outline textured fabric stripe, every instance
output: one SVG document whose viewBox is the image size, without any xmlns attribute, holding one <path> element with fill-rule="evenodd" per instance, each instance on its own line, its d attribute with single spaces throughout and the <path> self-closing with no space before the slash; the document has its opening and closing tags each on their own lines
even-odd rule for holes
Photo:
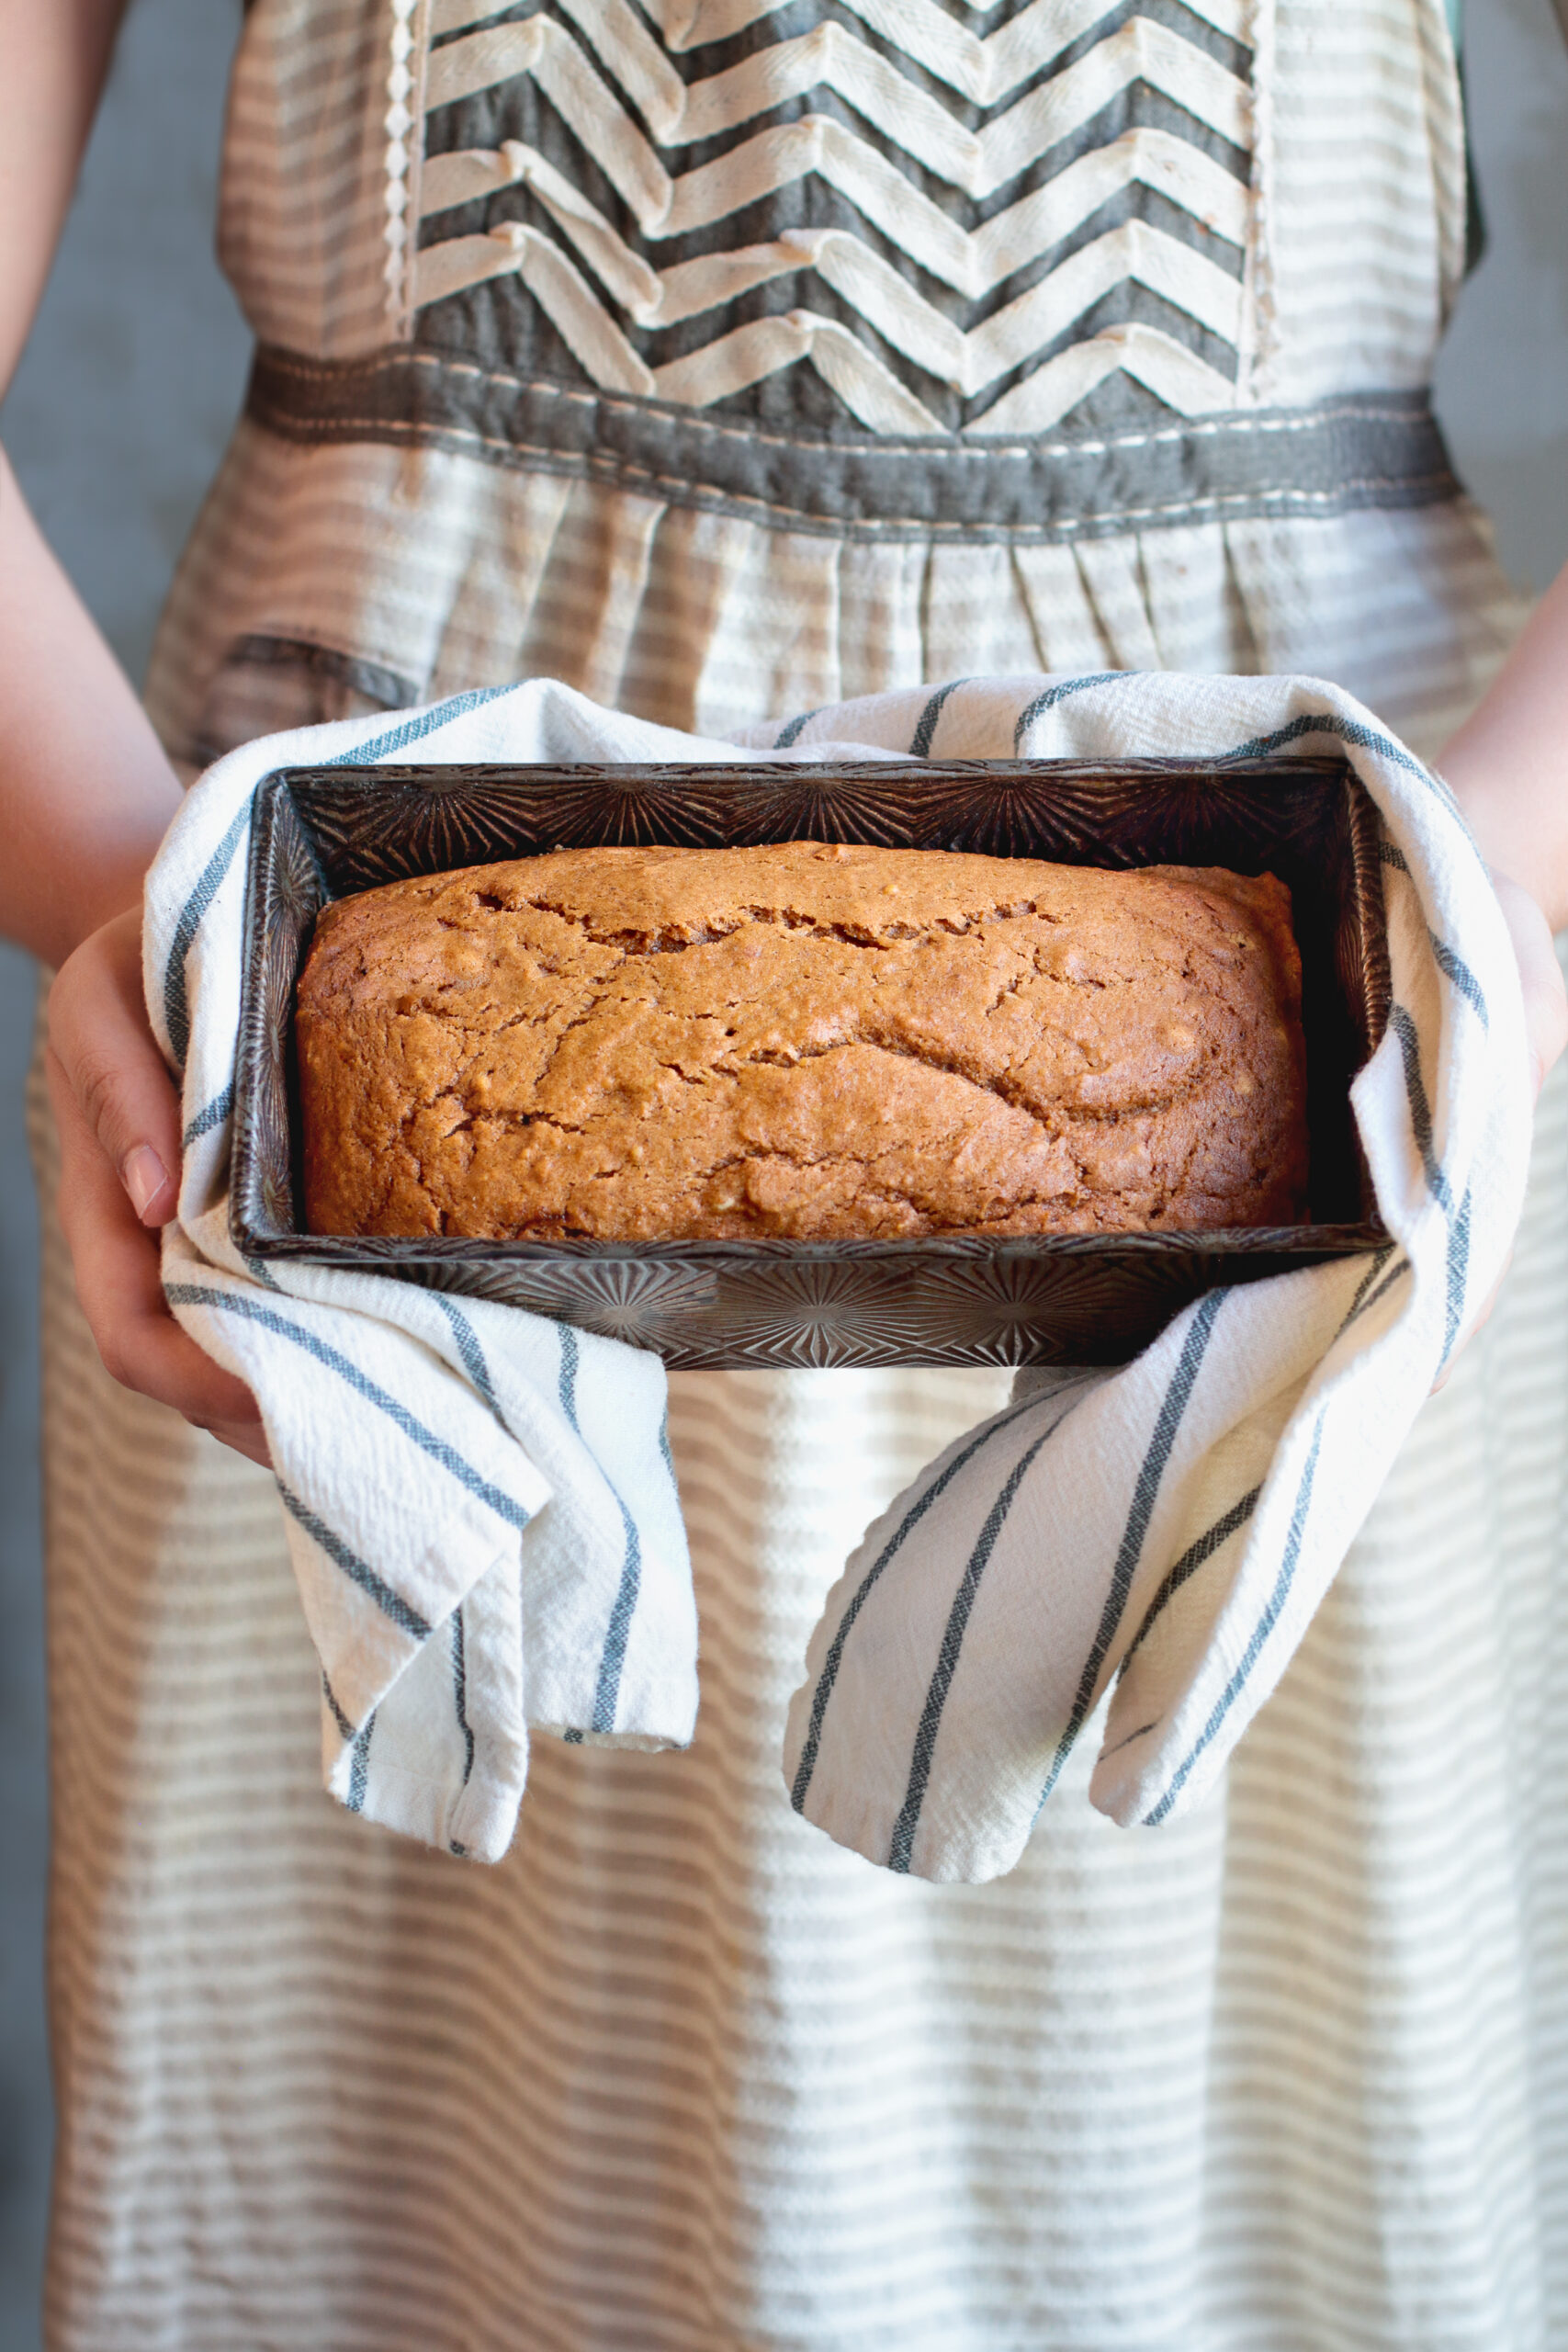
<svg viewBox="0 0 1568 2352">
<path fill-rule="evenodd" d="M 338 1702 L 328 1677 L 323 1670 L 321 1678 L 322 1693 L 339 1731 L 345 1741 L 351 1741 L 356 1735 L 356 1728 L 345 1714 Z"/>
<path fill-rule="evenodd" d="M 873 1589 L 915 1528 L 968 1464 L 1022 1414 L 1033 1409 L 1037 1400 L 1028 1400 L 998 1417 L 964 1446 L 920 1494 L 862 1580 L 844 1611 L 829 1645 L 814 1693 L 807 1736 L 790 1794 L 795 1812 L 803 1811 L 819 1749 L 821 1730 L 848 1638 Z"/>
<path fill-rule="evenodd" d="M 1461 956 L 1435 934 L 1427 932 L 1434 956 L 1441 970 L 1476 1013 L 1483 1028 L 1489 1027 L 1487 1008 L 1478 982 Z"/>
<path fill-rule="evenodd" d="M 349 1812 L 360 1812 L 364 1809 L 368 1773 L 369 1748 L 376 1720 L 376 1712 L 373 1708 L 366 1719 L 365 1725 L 353 1742 L 350 1784 L 347 1804 Z"/>
<path fill-rule="evenodd" d="M 1446 1215 L 1452 1216 L 1453 1208 L 1451 1191 L 1435 1151 L 1432 1114 L 1420 1066 L 1420 1043 L 1408 1010 L 1396 1003 L 1391 1006 L 1388 1024 L 1400 1047 L 1413 1134 L 1421 1158 L 1428 1189 Z"/>
<path fill-rule="evenodd" d="M 281 1481 L 277 1480 L 278 1494 L 286 1509 L 323 1553 L 366 1594 L 399 1629 L 419 1642 L 427 1639 L 433 1629 L 421 1613 L 394 1590 L 297 1496 Z M 343 1721 L 334 1698 L 331 1704 Z"/>
<path fill-rule="evenodd" d="M 595 1690 L 591 1727 L 596 1732 L 610 1733 L 613 1729 L 626 1648 L 640 1587 L 641 1566 L 640 1540 L 631 1515 L 617 1492 L 615 1498 L 621 1513 L 626 1541 L 624 1564 L 607 1629 Z"/>
<path fill-rule="evenodd" d="M 1034 720 L 1064 700 L 1078 693 L 1101 685 L 1120 683 L 1127 673 L 1111 672 L 1065 680 L 1044 690 L 1027 704 L 1013 725 L 1013 752 L 1018 756 L 1026 739 L 1029 729 Z"/>
<path fill-rule="evenodd" d="M 560 1358 L 558 1375 L 558 1395 L 562 1411 L 574 1430 L 579 1430 L 576 1406 L 576 1384 L 580 1357 L 580 1350 L 576 1333 L 569 1324 L 563 1323 L 558 1326 Z"/>
<path fill-rule="evenodd" d="M 530 1513 L 471 1468 L 453 1448 L 431 1430 L 343 1354 L 289 1319 L 247 1297 L 202 1285 L 175 1283 L 166 1285 L 166 1295 L 172 1304 L 199 1306 L 237 1315 L 269 1330 L 308 1351 L 391 1419 L 401 1431 L 508 1523 L 520 1531 L 528 1524 Z"/>
<path fill-rule="evenodd" d="M 452 1328 L 463 1365 L 474 1385 L 498 1419 L 502 1418 L 482 1348 L 468 1318 L 446 1294 L 436 1290 L 432 1295 Z"/>
<path fill-rule="evenodd" d="M 1263 1612 L 1236 1667 L 1194 1746 L 1177 1770 L 1167 1792 L 1146 1817 L 1148 1826 L 1163 1823 L 1203 1752 L 1214 1738 L 1245 1683 L 1284 1606 L 1294 1574 L 1309 1510 L 1324 1425 L 1321 1414 L 1315 1426 L 1298 1491 L 1278 1577 Z"/>
<path fill-rule="evenodd" d="M 1165 529 L 1208 520 L 1420 506 L 1461 494 L 1424 393 L 1346 395 L 1311 408 L 1225 412 L 1117 434 L 973 439 L 839 433 L 831 440 L 747 428 L 656 401 L 518 378 L 426 351 L 382 352 L 364 361 L 328 364 L 269 347 L 256 353 L 246 413 L 268 431 L 310 447 L 354 440 L 454 450 L 493 465 L 584 477 L 648 491 L 673 503 L 734 512 L 774 527 L 936 536 L 993 532 L 1027 544 L 1056 544 L 1138 526 Z"/>
<path fill-rule="evenodd" d="M 1489 1018 L 1483 993 L 1469 967 L 1456 951 L 1428 929 L 1428 936 L 1438 966 L 1473 1009 L 1484 1028 L 1489 1026 Z M 1409 875 L 1408 862 L 1396 845 L 1385 840 L 1379 843 L 1379 861 L 1392 869 Z"/>
<path fill-rule="evenodd" d="M 496 697 L 506 687 L 491 687 L 451 696 L 418 713 L 385 733 L 351 747 L 321 762 L 321 766 L 373 764 L 438 730 L 461 714 Z"/>
<path fill-rule="evenodd" d="M 637 1527 L 621 1496 L 612 1487 L 621 1515 L 626 1545 L 622 1569 L 609 1619 L 595 1686 L 590 1728 L 602 1734 L 613 1731 L 627 1643 L 640 1588 L 641 1573 L 640 1541 Z M 577 1415 L 576 1387 L 581 1354 L 577 1335 L 569 1324 L 558 1325 L 560 1353 L 558 1396 L 562 1410 L 573 1429 L 581 1435 Z M 565 1734 L 569 1740 L 581 1741 L 582 1730 L 575 1726 Z"/>
<path fill-rule="evenodd" d="M 464 1745 L 463 1785 L 467 1786 L 471 1776 L 475 1758 L 475 1738 L 467 1715 L 467 1679 L 466 1651 L 462 1608 L 460 1603 L 451 1613 L 451 1659 L 456 1718 Z"/>
<path fill-rule="evenodd" d="M 1196 1307 L 1165 1396 L 1134 1487 L 1131 1506 L 1093 1642 L 1084 1663 L 1069 1718 L 1046 1776 L 1036 1810 L 1043 1808 L 1058 1781 L 1065 1763 L 1092 1704 L 1100 1675 L 1122 1617 L 1167 1464 L 1216 1323 L 1228 1294 L 1221 1289 L 1206 1295 Z"/>
<path fill-rule="evenodd" d="M 945 684 L 933 694 L 921 712 L 911 739 L 910 749 L 912 756 L 922 758 L 930 756 L 941 714 L 949 698 L 969 681 L 963 677 Z"/>
<path fill-rule="evenodd" d="M 187 1148 L 220 1125 L 231 1115 L 233 1105 L 233 1086 L 231 1080 L 198 1113 L 188 1122 L 182 1133 L 182 1147 Z"/>
<path fill-rule="evenodd" d="M 1123 1657 L 1123 1669 L 1144 1643 L 1170 1600 L 1187 1581 L 1250 1519 L 1261 1493 L 1261 1486 L 1253 1487 L 1224 1512 L 1185 1550 L 1161 1581 Z M 1140 1736 L 1155 1725 L 1149 1724 L 1134 1736 Z"/>
<path fill-rule="evenodd" d="M 815 709 L 795 715 L 781 727 L 775 739 L 774 749 L 791 748 L 798 740 L 810 721 L 817 714 Z"/>
<path fill-rule="evenodd" d="M 163 989 L 164 1022 L 176 1066 L 183 1067 L 189 1038 L 189 1016 L 185 964 L 203 918 L 227 874 L 249 824 L 249 807 L 238 812 L 198 880 L 177 922 Z"/>
<path fill-rule="evenodd" d="M 891 1836 L 888 1868 L 908 1874 L 943 1711 L 979 1584 L 1025 1477 L 1051 1437 L 1069 1417 L 1077 1400 L 1075 1396 L 1058 1417 L 1026 1451 L 1010 1475 L 990 1509 L 955 1593 L 916 1734 L 908 1788 Z"/>
</svg>

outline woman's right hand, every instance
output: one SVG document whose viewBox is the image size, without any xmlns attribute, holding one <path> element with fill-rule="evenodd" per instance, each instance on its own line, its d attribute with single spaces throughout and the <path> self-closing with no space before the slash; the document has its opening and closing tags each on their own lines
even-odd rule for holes
<svg viewBox="0 0 1568 2352">
<path fill-rule="evenodd" d="M 212 1362 L 174 1319 L 162 1291 L 158 1232 L 175 1214 L 181 1152 L 179 1102 L 149 1026 L 142 996 L 140 909 L 131 909 L 91 933 L 62 963 L 50 994 L 47 1071 L 62 1154 L 57 1211 L 73 1261 L 77 1295 L 106 1369 L 122 1385 L 166 1405 L 257 1464 L 269 1461 L 260 1415 L 249 1388 Z"/>
</svg>

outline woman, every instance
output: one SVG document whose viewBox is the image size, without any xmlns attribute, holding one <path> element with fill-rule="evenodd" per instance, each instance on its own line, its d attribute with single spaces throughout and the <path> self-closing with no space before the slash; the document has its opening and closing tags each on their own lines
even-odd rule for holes
<svg viewBox="0 0 1568 2352">
<path fill-rule="evenodd" d="M 1435 751 L 1487 687 L 1516 621 L 1482 524 L 1448 476 L 1419 391 L 1461 261 L 1463 158 L 1452 51 L 1438 0 L 1145 0 L 1141 14 L 1057 0 L 982 19 L 931 6 L 567 1 L 527 16 L 441 0 L 254 0 L 231 107 L 223 252 L 263 346 L 247 413 L 175 589 L 142 718 L 5 484 L 6 928 L 62 968 L 51 1010 L 66 1259 L 52 1239 L 48 1405 L 56 1845 L 52 1951 L 62 2134 L 49 2312 L 52 2344 L 908 2347 L 1534 2345 L 1560 2312 L 1562 1994 L 1554 1980 L 1554 1464 L 1562 1454 L 1568 1238 L 1560 1189 L 1538 1198 L 1499 1315 L 1433 1405 L 1288 1680 L 1237 1756 L 1225 1797 L 1159 1833 L 1113 1831 L 1066 1781 L 1014 1877 L 977 1891 L 893 1883 L 794 1819 L 777 1779 L 777 1719 L 821 1592 L 870 1512 L 996 1393 L 987 1375 L 703 1375 L 673 1383 L 671 1422 L 704 1614 L 703 1721 L 687 1757 L 538 1750 L 516 1849 L 496 1871 L 462 1870 L 337 1816 L 317 1789 L 314 1674 L 288 1568 L 254 1408 L 167 1320 L 148 1234 L 171 1209 L 178 1121 L 141 1016 L 135 898 L 184 770 L 266 729 L 544 673 L 651 718 L 715 732 L 923 678 L 1111 666 L 1306 670 L 1335 675 Z M 1545 1061 L 1560 1039 L 1542 924 L 1568 921 L 1568 830 L 1558 804 L 1568 590 L 1559 588 L 1446 760 L 1509 891 Z M 2 107 L 18 194 L 5 260 L 0 367 L 9 368 L 38 291 L 113 28 L 114 0 L 82 0 L 12 28 Z"/>
</svg>

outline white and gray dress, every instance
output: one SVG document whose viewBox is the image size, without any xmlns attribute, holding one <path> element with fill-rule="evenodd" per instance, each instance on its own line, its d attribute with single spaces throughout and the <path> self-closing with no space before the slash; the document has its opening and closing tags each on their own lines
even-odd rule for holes
<svg viewBox="0 0 1568 2352">
<path fill-rule="evenodd" d="M 671 1425 L 699 1583 L 703 1713 L 690 1753 L 651 1757 L 537 1744 L 517 1846 L 498 1868 L 464 1867 L 340 1814 L 318 1786 L 317 1683 L 270 1481 L 105 1378 L 52 1242 L 47 1406 L 55 1846 L 51 1953 L 62 2132 L 48 2308 L 52 2351 L 555 2352 L 1529 2352 L 1568 2339 L 1568 1593 L 1560 1572 L 1568 1408 L 1564 1103 L 1550 1094 L 1536 1194 L 1505 1302 L 1424 1419 L 1301 1656 L 1208 1804 L 1160 1831 L 1113 1829 L 1068 1774 L 1017 1872 L 986 1889 L 934 1888 L 871 1870 L 792 1815 L 778 1771 L 780 1718 L 820 1598 L 870 1514 L 998 1390 L 992 1374 L 736 1373 L 676 1378 Z M 1462 260 L 1464 175 L 1456 67 L 1440 0 L 254 0 L 233 82 L 221 243 L 260 345 L 248 409 L 183 564 L 153 663 L 152 711 L 186 764 L 260 730 L 547 673 L 641 715 L 713 734 L 773 718 L 795 740 L 844 697 L 978 673 L 1167 667 L 1325 673 L 1430 750 L 1485 684 L 1516 619 L 1483 522 L 1450 476 L 1422 390 Z M 914 748 L 942 752 L 944 703 L 933 692 Z"/>
</svg>

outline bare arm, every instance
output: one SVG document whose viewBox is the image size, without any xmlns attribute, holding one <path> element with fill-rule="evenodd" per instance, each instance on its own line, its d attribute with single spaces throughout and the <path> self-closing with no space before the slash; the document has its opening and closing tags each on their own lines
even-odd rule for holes
<svg viewBox="0 0 1568 2352">
<path fill-rule="evenodd" d="M 1538 1084 L 1568 1043 L 1568 1004 L 1551 934 L 1568 929 L 1568 573 L 1566 568 L 1542 600 L 1489 693 L 1450 743 L 1440 763 L 1490 864 L 1518 958 Z"/>
<path fill-rule="evenodd" d="M 37 529 L 2 452 L 0 458 L 0 930 L 60 968 L 51 992 L 48 1071 L 62 1148 L 59 1209 L 84 1310 L 107 1366 L 123 1383 L 167 1404 L 254 1457 L 265 1459 L 255 1406 L 244 1385 L 212 1364 L 170 1317 L 160 1287 L 156 1230 L 174 1215 L 180 1151 L 178 1102 L 147 1026 L 140 980 L 140 904 L 143 874 L 180 797 L 178 785 L 132 689 Z M 0 397 L 8 385 L 42 292 L 107 66 L 124 0 L 0 0 Z"/>
<path fill-rule="evenodd" d="M 1461 802 L 1490 861 L 1531 889 L 1554 932 L 1568 929 L 1568 574 L 1566 568 L 1544 596 L 1488 695 L 1449 744 L 1441 767 Z"/>
<path fill-rule="evenodd" d="M 39 533 L 7 465 L 0 454 L 0 768 L 7 850 L 0 867 L 0 931 L 58 965 L 85 936 L 139 897 L 141 874 L 177 802 L 179 789 L 131 688 Z M 105 76 L 124 0 L 0 0 L 0 397 L 9 383 L 43 289 Z"/>
</svg>

